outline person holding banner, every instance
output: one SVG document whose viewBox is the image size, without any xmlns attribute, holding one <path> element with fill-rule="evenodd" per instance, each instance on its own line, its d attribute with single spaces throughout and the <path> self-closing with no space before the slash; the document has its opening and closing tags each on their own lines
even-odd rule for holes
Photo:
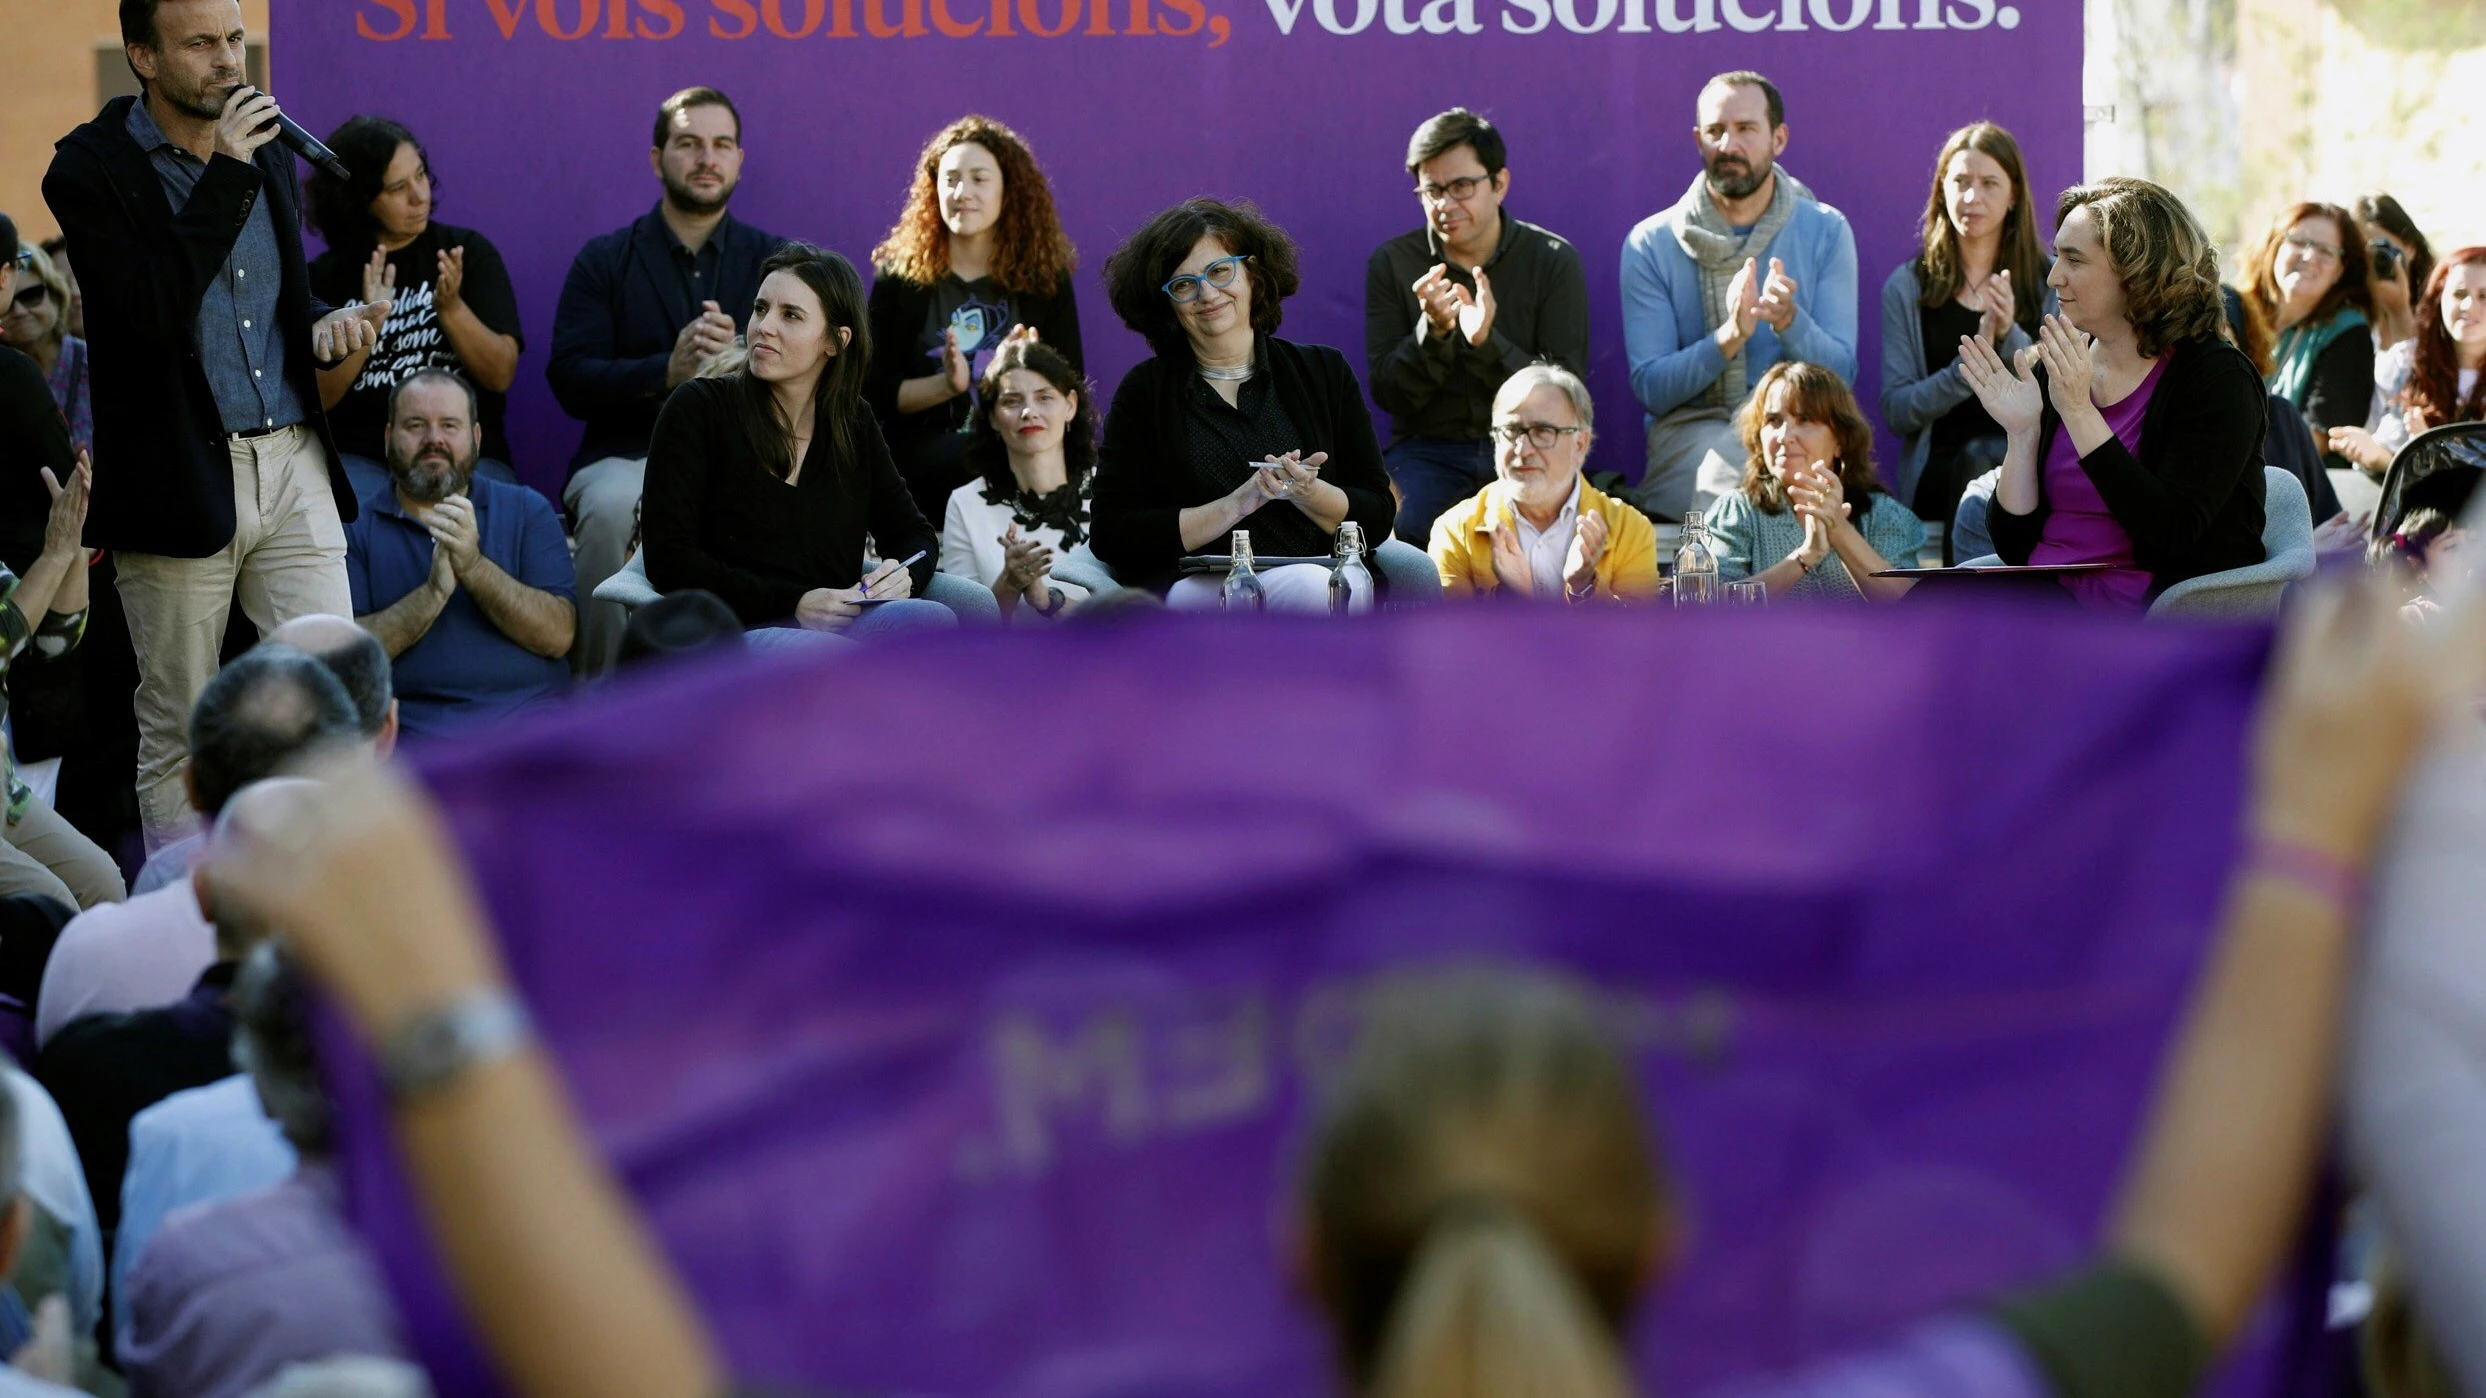
<svg viewBox="0 0 2486 1398">
<path fill-rule="evenodd" d="M 1647 414 L 1647 465 L 1635 495 L 1642 509 L 1671 520 L 1733 492 L 1744 475 L 1744 457 L 1734 419 L 1761 373 L 1783 358 L 1819 363 L 1851 382 L 1857 370 L 1857 254 L 1847 219 L 1774 163 L 1789 141 L 1779 90 L 1759 73 L 1740 70 L 1712 78 L 1698 96 L 1695 133 L 1704 169 L 1676 205 L 1641 222 L 1625 239 L 1619 272 L 1631 388 Z"/>
<path fill-rule="evenodd" d="M 1371 556 L 1386 585 L 1437 593 L 1439 576 L 1423 553 L 1389 539 L 1396 508 L 1360 385 L 1339 351 L 1277 338 L 1283 299 L 1299 289 L 1296 246 L 1254 207 L 1197 197 L 1158 214 L 1112 254 L 1104 268 L 1113 309 L 1156 353 L 1124 375 L 1107 417 L 1094 490 L 1094 551 L 1123 584 L 1165 594 L 1175 606 L 1218 606 L 1216 579 L 1177 579 L 1182 557 L 1222 548 L 1233 531 L 1246 531 L 1258 558 L 1330 556 L 1339 526 L 1352 518 L 1368 541 L 1387 540 Z M 1327 567 L 1301 564 L 1262 570 L 1270 610 L 1327 611 Z"/>
<path fill-rule="evenodd" d="M 633 537 L 653 428 L 668 395 L 736 340 L 760 283 L 760 265 L 783 240 L 731 217 L 729 208 L 743 165 L 742 123 L 732 100 L 715 88 L 693 87 L 667 97 L 657 113 L 650 161 L 664 188 L 659 206 L 629 225 L 588 242 L 573 263 L 557 305 L 548 380 L 563 409 L 584 424 L 561 502 L 572 518 L 580 618 L 570 663 L 582 675 L 610 670 L 626 619 L 617 604 L 593 601 L 594 588 L 625 564 Z"/>
<path fill-rule="evenodd" d="M 2046 318 L 2037 343 L 2007 365 L 1985 336 L 1962 337 L 1961 371 L 2009 441 L 1985 521 L 1999 555 L 2010 564 L 2109 564 L 2109 570 L 2066 575 L 2063 586 L 2085 605 L 2137 611 L 2177 581 L 2262 562 L 2264 514 L 2261 465 L 2268 396 L 2252 361 L 2225 338 L 2215 245 L 2176 195 L 2147 180 L 2115 177 L 2065 191 L 2058 201 L 2057 259 L 2048 280 L 2062 311 Z"/>
<path fill-rule="evenodd" d="M 937 519 L 974 473 L 964 458 L 978 403 L 974 390 L 1005 341 L 1021 327 L 1061 354 L 1075 372 L 1084 364 L 1073 283 L 1077 255 L 1057 216 L 1049 184 L 1022 138 L 990 117 L 967 116 L 937 132 L 921 153 L 899 221 L 873 253 L 875 277 L 869 300 L 875 354 L 863 390 L 922 514 Z"/>
<path fill-rule="evenodd" d="M 768 257 L 751 311 L 748 362 L 733 374 L 689 380 L 666 402 L 651 439 L 642 534 L 648 580 L 662 592 L 696 588 L 716 594 L 750 627 L 782 627 L 852 636 L 955 623 L 949 609 L 920 597 L 935 567 L 936 537 L 917 512 L 862 397 L 861 382 L 872 350 L 860 278 L 843 256 L 796 242 Z M 866 532 L 888 560 L 864 575 Z"/>
</svg>

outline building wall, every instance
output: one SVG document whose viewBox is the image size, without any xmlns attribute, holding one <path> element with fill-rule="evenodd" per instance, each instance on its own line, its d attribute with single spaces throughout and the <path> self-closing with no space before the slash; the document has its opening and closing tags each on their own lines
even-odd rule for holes
<svg viewBox="0 0 2486 1398">
<path fill-rule="evenodd" d="M 21 57 L 11 62 L 8 80 L 0 85 L 0 212 L 11 214 L 25 240 L 39 241 L 59 231 L 39 192 L 41 179 L 51 160 L 53 141 L 93 115 L 108 94 L 127 89 L 118 85 L 107 91 L 98 81 L 97 51 L 100 44 L 119 66 L 116 0 L 25 0 L 10 6 L 8 28 L 12 50 Z M 268 0 L 243 0 L 244 22 L 255 41 L 266 34 Z M 111 80 L 135 87 L 123 66 Z"/>
</svg>

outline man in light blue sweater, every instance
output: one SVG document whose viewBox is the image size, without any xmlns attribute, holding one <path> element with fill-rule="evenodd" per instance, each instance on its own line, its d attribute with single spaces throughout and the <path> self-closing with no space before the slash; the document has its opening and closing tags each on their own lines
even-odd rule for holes
<svg viewBox="0 0 2486 1398">
<path fill-rule="evenodd" d="M 1623 319 L 1632 390 L 1647 414 L 1647 469 L 1635 493 L 1642 508 L 1674 520 L 1739 486 L 1746 462 L 1733 419 L 1753 383 L 1780 358 L 1819 363 L 1852 382 L 1857 368 L 1857 254 L 1846 217 L 1774 164 L 1789 139 L 1779 90 L 1757 72 L 1739 71 L 1713 77 L 1700 93 L 1695 113 L 1704 171 L 1676 205 L 1641 222 L 1626 238 L 1621 257 Z"/>
</svg>

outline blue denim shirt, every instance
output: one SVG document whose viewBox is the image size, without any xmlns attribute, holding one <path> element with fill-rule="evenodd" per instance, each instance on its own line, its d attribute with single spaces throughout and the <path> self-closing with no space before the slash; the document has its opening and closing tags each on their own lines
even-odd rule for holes
<svg viewBox="0 0 2486 1398">
<path fill-rule="evenodd" d="M 278 310 L 283 270 L 280 247 L 267 199 L 257 198 L 222 268 L 202 299 L 194 330 L 202 363 L 226 432 L 262 431 L 306 422 L 308 413 L 287 379 Z M 175 210 L 183 209 L 207 166 L 195 154 L 171 142 L 154 122 L 143 99 L 131 105 L 126 130 L 151 161 Z"/>
</svg>

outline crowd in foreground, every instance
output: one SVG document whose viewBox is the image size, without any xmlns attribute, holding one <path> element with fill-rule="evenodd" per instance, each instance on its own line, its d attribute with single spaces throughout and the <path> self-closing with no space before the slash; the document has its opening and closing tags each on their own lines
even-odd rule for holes
<svg viewBox="0 0 2486 1398">
<path fill-rule="evenodd" d="M 2112 178 L 2062 192 L 2047 241 L 2016 143 L 1990 122 L 1961 127 L 1935 155 L 1917 252 L 1884 282 L 1879 410 L 1906 448 L 1882 463 L 1858 392 L 1858 267 L 1848 222 L 1788 172 L 1785 96 L 1758 72 L 1722 73 L 1695 96 L 1699 175 L 1621 248 L 1621 320 L 1643 472 L 1590 478 L 1600 414 L 1584 381 L 1592 312 L 1576 247 L 1512 213 L 1505 134 L 1464 107 L 1424 120 L 1405 154 L 1423 221 L 1370 256 L 1364 361 L 1277 334 L 1309 268 L 1284 230 L 1251 205 L 1196 197 L 1164 209 L 1104 260 L 1110 308 L 1152 351 L 1103 402 L 1086 373 L 1071 246 L 1034 153 L 1001 123 L 963 117 L 928 142 L 871 268 L 734 218 L 745 131 L 725 93 L 686 88 L 655 113 L 656 208 L 582 248 L 561 291 L 547 376 L 582 433 L 558 504 L 518 482 L 504 418 L 524 344 L 510 273 L 485 235 L 435 220 L 430 157 L 407 126 L 357 115 L 330 136 L 344 165 L 302 184 L 243 68 L 234 0 L 123 0 L 126 53 L 144 88 L 62 139 L 44 191 L 64 237 L 35 248 L 0 220 L 0 647 L 9 733 L 0 860 L 0 1042 L 14 1055 L 20 1222 L 0 1231 L 0 1352 L 39 1339 L 26 1367 L 100 1391 L 241 1394 L 297 1358 L 397 1352 L 389 1304 L 341 1222 L 300 1015 L 300 973 L 266 938 L 276 926 L 352 999 L 357 950 L 318 931 L 413 914 L 248 882 L 281 827 L 348 867 L 371 852 L 332 832 L 386 830 L 445 862 L 415 798 L 379 779 L 311 785 L 294 774 L 318 753 L 374 759 L 545 703 L 620 666 L 715 647 L 836 648 L 923 627 L 1040 626 L 1125 607 L 1346 612 L 1463 599 L 1598 606 L 1710 600 L 1893 603 L 1926 586 L 1930 560 L 2039 569 L 2034 596 L 2135 614 L 2221 585 L 2266 615 L 2324 551 L 2380 590 L 2303 620 L 2298 645 L 2343 673 L 2294 672 L 2270 722 L 2303 725 L 2360 675 L 2387 708 L 2470 642 L 2444 599 L 2476 462 L 2416 479 L 2409 465 L 2486 417 L 2486 247 L 2439 256 L 2389 196 L 2288 209 L 2229 288 L 2204 229 L 2172 191 Z M 2262 1122 L 2257 1159 L 2225 1161 L 2177 1106 L 2141 1158 L 2132 1228 L 2098 1271 L 1966 1326 L 1960 1344 L 2037 1356 L 2054 1392 L 2134 1391 L 2077 1371 L 2119 1326 L 2160 1357 L 2215 1349 L 2287 1220 L 2322 1083 L 2327 999 L 2247 1030 L 2209 993 L 2195 1036 L 2298 1035 L 2255 1082 L 2301 1094 Z M 476 1204 L 484 1252 L 556 1223 L 615 1251 L 580 1298 L 522 1297 L 542 1334 L 498 1337 L 505 1360 L 540 1393 L 712 1377 L 713 1360 L 599 1189 L 521 1226 Z M 1605 1329 L 1547 1330 L 1570 1348 L 1512 1363 L 1619 1383 L 1612 1325 L 1656 1272 L 1540 1211 L 1573 1190 L 1460 1223 L 1459 1267 L 1583 1282 Z M 2240 873 L 2230 959 L 2293 917 L 2340 936 L 2354 884 L 2374 831 L 2296 830 L 2283 809 L 2274 853 Z M 1323 1278 L 1353 1383 L 1430 1388 L 1398 1308 L 1459 1331 L 1466 1292 L 1387 1275 Z M 412 942 L 374 1032 L 427 1012 L 524 1061 L 523 1038 L 477 930 L 431 1003 Z M 1490 978 L 1408 990 L 1448 1032 L 1582 1034 L 1560 986 Z M 430 1162 L 493 1200 L 594 1175 L 553 1111 L 523 1159 Z M 2265 785 L 2380 808 L 2399 761 L 2348 743 L 2371 771 L 2266 772 Z M 1400 1209 L 1377 1256 L 1434 1257 L 1425 1213 L 1383 1179 L 1358 1207 Z M 1613 1110 L 1602 1123 L 1629 1170 L 1649 1174 L 1645 1129 Z M 2195 1178 L 2227 1180 L 2211 1228 L 2168 1202 Z M 2170 1066 L 2173 1102 L 2224 1070 L 2228 1046 Z M 522 1073 L 480 1110 L 534 1112 L 554 1089 Z M 472 924 L 448 867 L 442 892 L 404 906 Z M 633 1374 L 569 1372 L 585 1348 Z"/>
</svg>

